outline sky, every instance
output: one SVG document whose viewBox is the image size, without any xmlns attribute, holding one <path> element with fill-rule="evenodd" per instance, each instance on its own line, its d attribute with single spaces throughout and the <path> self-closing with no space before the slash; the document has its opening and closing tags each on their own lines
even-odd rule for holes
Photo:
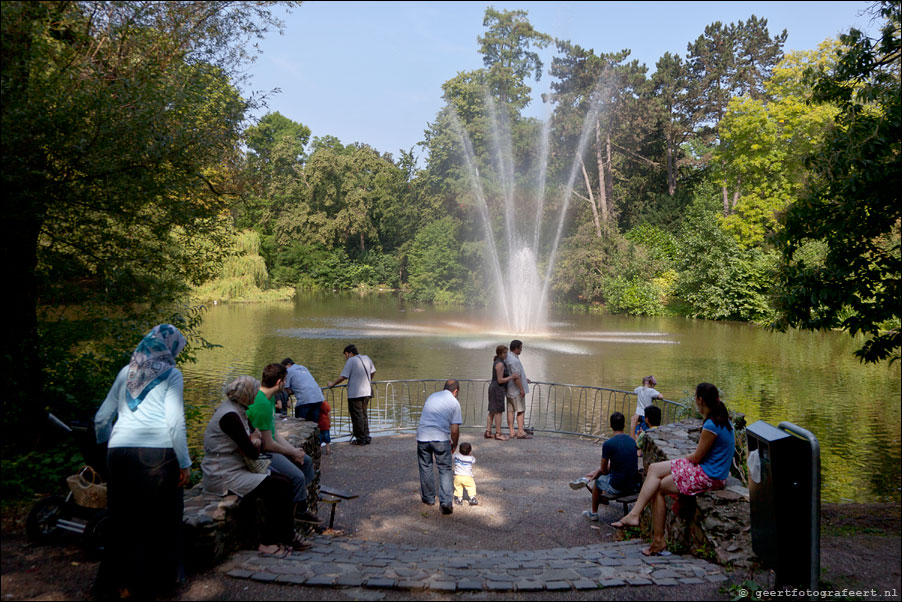
<svg viewBox="0 0 902 602">
<path fill-rule="evenodd" d="M 289 12 L 277 6 L 274 13 L 285 21 L 284 34 L 272 32 L 258 44 L 262 52 L 248 70 L 250 80 L 244 91 L 267 92 L 267 108 L 257 112 L 256 118 L 272 110 L 309 127 L 313 136 L 333 135 L 346 144 L 360 142 L 398 157 L 398 151 L 413 149 L 423 167 L 424 149 L 414 146 L 424 138 L 423 133 L 443 104 L 441 85 L 461 72 L 483 67 L 476 38 L 486 31 L 482 24 L 486 6 L 501 10 L 526 9 L 530 23 L 539 31 L 602 53 L 630 49 L 631 57 L 648 66 L 650 76 L 658 59 L 667 51 L 685 57 L 687 44 L 702 34 L 707 24 L 736 22 L 754 15 L 767 19 L 771 37 L 786 28 L 788 35 L 783 51 L 815 49 L 820 42 L 854 27 L 866 31 L 876 31 L 870 15 L 866 11 L 872 2 L 419 2 L 342 2 L 308 1 Z M 530 83 L 534 98 L 524 114 L 544 119 L 549 111 L 540 98 L 549 85 L 548 69 L 556 50 L 553 45 L 540 52 L 544 64 L 542 80 Z"/>
</svg>

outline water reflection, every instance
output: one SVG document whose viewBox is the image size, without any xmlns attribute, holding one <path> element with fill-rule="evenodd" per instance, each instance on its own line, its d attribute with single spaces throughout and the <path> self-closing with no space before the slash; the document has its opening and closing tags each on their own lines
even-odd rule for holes
<svg viewBox="0 0 902 602">
<path fill-rule="evenodd" d="M 415 311 L 393 295 L 304 297 L 293 303 L 216 306 L 206 316 L 202 335 L 223 347 L 199 353 L 196 364 L 185 366 L 187 400 L 199 409 L 191 425 L 191 445 L 199 449 L 204 425 L 221 398 L 223 384 L 241 373 L 259 377 L 263 365 L 289 357 L 308 367 L 320 384 L 337 377 L 345 361 L 341 350 L 350 342 L 374 360 L 377 380 L 490 378 L 494 347 L 516 338 L 524 340 L 523 363 L 530 380 L 598 386 L 631 391 L 647 373 L 656 375 L 661 393 L 671 399 L 688 398 L 700 380 L 718 384 L 729 407 L 748 414 L 749 422 L 760 419 L 776 424 L 787 419 L 814 432 L 822 444 L 824 500 L 898 498 L 900 479 L 900 365 L 863 366 L 851 355 L 858 343 L 840 333 L 774 333 L 749 324 L 707 322 L 667 317 L 638 318 L 557 312 L 549 317 L 553 335 L 508 333 L 492 328 L 491 316 L 464 308 L 433 308 Z M 555 420 L 562 425 L 573 411 L 576 431 L 606 426 L 607 417 L 591 410 L 608 406 L 577 398 L 564 401 Z M 379 422 L 402 424 L 418 416 L 419 408 L 399 401 L 405 394 L 397 391 L 395 401 L 388 400 L 373 409 Z M 475 402 L 465 410 L 467 423 L 484 425 L 485 415 Z M 626 414 L 634 410 L 620 401 Z M 588 414 L 575 411 L 580 404 Z"/>
</svg>

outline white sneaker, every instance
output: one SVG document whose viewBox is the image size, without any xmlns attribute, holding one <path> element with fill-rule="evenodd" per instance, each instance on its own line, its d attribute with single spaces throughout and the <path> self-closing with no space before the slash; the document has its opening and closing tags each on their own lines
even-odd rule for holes
<svg viewBox="0 0 902 602">
<path fill-rule="evenodd" d="M 590 521 L 594 521 L 597 522 L 599 517 L 598 513 L 594 513 L 588 510 L 584 511 L 583 510 L 582 516 L 586 519 Z"/>
<path fill-rule="evenodd" d="M 571 489 L 575 490 L 579 490 L 585 487 L 588 487 L 589 480 L 585 477 L 580 477 L 580 478 L 570 482 L 569 485 Z"/>
</svg>

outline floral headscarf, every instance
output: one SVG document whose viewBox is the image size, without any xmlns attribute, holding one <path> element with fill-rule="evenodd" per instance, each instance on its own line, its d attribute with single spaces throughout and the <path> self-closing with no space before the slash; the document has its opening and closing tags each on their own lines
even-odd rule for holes
<svg viewBox="0 0 902 602">
<path fill-rule="evenodd" d="M 186 339 L 176 328 L 169 324 L 160 324 L 152 329 L 139 344 L 133 353 L 130 361 L 126 387 L 126 400 L 130 409 L 134 412 L 153 388 L 168 377 L 171 371 L 176 365 L 175 358 L 187 345 Z"/>
<path fill-rule="evenodd" d="M 260 383 L 254 378 L 250 376 L 240 376 L 227 386 L 226 391 L 226 397 L 233 402 L 244 407 L 250 406 L 254 399 L 260 387 Z"/>
</svg>

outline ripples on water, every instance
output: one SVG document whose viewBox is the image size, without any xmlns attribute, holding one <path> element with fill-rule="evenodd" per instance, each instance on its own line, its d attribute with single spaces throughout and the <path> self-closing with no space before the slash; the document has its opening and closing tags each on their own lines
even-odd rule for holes
<svg viewBox="0 0 902 602">
<path fill-rule="evenodd" d="M 900 471 L 900 365 L 861 366 L 851 353 L 860 344 L 841 333 L 773 332 L 748 324 L 669 318 L 641 318 L 558 313 L 549 318 L 551 333 L 503 333 L 482 311 L 436 308 L 412 311 L 394 296 L 337 296 L 300 298 L 294 303 L 216 306 L 207 311 L 202 335 L 223 347 L 197 353 L 197 363 L 185 366 L 186 399 L 199 410 L 190 425 L 192 447 L 199 448 L 206 420 L 220 401 L 224 384 L 241 373 L 259 377 L 264 365 L 289 357 L 308 367 L 321 386 L 338 376 L 344 363 L 342 348 L 351 342 L 375 361 L 377 380 L 469 378 L 489 379 L 494 348 L 515 338 L 524 340 L 523 363 L 530 380 L 599 386 L 632 391 L 646 374 L 654 374 L 665 397 L 676 400 L 689 397 L 698 381 L 717 383 L 729 407 L 745 413 L 750 421 L 793 422 L 816 433 L 821 443 L 825 501 L 899 499 Z M 384 424 L 417 419 L 418 410 L 403 406 L 373 408 L 374 418 Z"/>
</svg>

